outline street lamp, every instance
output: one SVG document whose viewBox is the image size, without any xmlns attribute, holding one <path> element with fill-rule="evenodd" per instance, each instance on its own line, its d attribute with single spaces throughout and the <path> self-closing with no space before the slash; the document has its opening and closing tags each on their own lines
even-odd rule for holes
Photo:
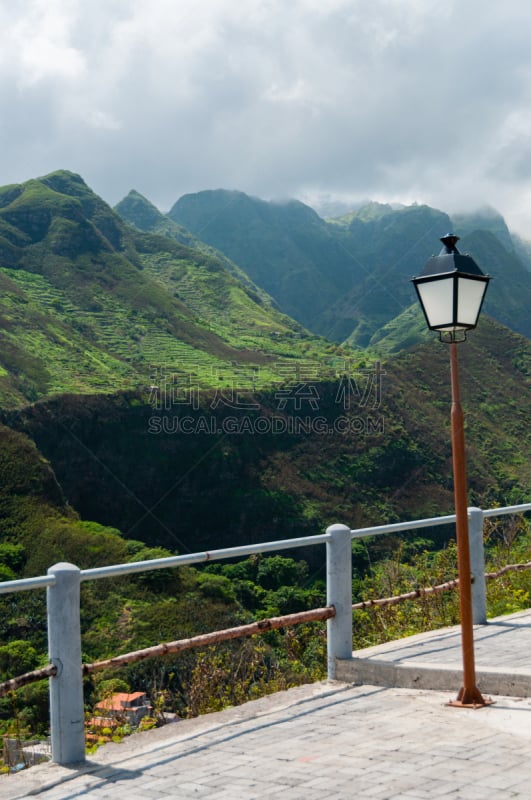
<svg viewBox="0 0 531 800">
<path fill-rule="evenodd" d="M 462 634 L 463 684 L 455 701 L 451 701 L 449 705 L 461 707 L 475 707 L 487 705 L 491 702 L 483 697 L 477 688 L 475 674 L 470 555 L 469 544 L 467 492 L 463 413 L 460 398 L 457 344 L 466 339 L 466 331 L 475 328 L 490 278 L 485 275 L 470 256 L 460 254 L 456 247 L 459 237 L 448 234 L 441 239 L 443 247 L 439 255 L 429 259 L 420 275 L 412 279 L 429 328 L 439 332 L 440 340 L 450 344 L 450 357 L 452 396 L 451 423 L 458 563 L 461 630 Z"/>
</svg>

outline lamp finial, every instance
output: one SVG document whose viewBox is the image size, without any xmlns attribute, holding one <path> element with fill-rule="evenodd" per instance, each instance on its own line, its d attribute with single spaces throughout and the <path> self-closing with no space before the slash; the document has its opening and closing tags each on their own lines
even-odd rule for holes
<svg viewBox="0 0 531 800">
<path fill-rule="evenodd" d="M 459 241 L 460 237 L 452 233 L 448 233 L 443 237 L 439 240 L 444 244 L 444 248 L 441 254 L 459 253 L 456 247 L 457 242 Z"/>
</svg>

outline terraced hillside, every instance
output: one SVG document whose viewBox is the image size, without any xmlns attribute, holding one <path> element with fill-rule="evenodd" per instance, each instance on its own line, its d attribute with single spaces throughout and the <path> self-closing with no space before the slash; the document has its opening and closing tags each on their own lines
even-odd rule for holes
<svg viewBox="0 0 531 800">
<path fill-rule="evenodd" d="M 0 406 L 10 407 L 61 393 L 113 392 L 150 386 L 159 374 L 186 375 L 203 387 L 240 385 L 267 386 L 287 373 L 294 362 L 313 368 L 320 363 L 324 378 L 333 374 L 332 355 L 337 363 L 354 355 L 307 332 L 304 328 L 278 311 L 264 293 L 240 282 L 213 253 L 191 248 L 166 236 L 147 235 L 129 227 L 76 175 L 63 171 L 0 190 Z"/>
<path fill-rule="evenodd" d="M 531 276 L 528 255 L 517 239 L 513 239 L 502 218 L 494 212 L 459 216 L 452 220 L 446 213 L 425 205 L 416 205 L 396 207 L 372 202 L 341 218 L 325 221 L 310 208 L 299 202 L 267 202 L 235 191 L 215 190 L 183 195 L 167 214 L 170 220 L 194 233 L 221 251 L 246 271 L 252 280 L 274 297 L 280 308 L 311 330 L 333 340 L 361 347 L 371 347 L 373 338 L 380 339 L 379 330 L 416 302 L 410 278 L 421 271 L 430 255 L 440 250 L 439 238 L 451 230 L 463 238 L 458 248 L 477 259 L 482 269 L 494 278 L 486 298 L 485 312 L 517 332 L 530 337 Z"/>
</svg>

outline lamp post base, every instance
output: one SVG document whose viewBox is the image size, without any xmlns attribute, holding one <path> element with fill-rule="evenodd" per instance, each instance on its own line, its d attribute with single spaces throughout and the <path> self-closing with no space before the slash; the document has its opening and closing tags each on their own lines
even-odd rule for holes
<svg viewBox="0 0 531 800">
<path fill-rule="evenodd" d="M 475 709 L 494 704 L 494 701 L 490 698 L 484 698 L 478 689 L 475 687 L 471 689 L 463 687 L 460 690 L 456 699 L 447 703 L 448 706 L 460 708 L 471 708 Z"/>
</svg>

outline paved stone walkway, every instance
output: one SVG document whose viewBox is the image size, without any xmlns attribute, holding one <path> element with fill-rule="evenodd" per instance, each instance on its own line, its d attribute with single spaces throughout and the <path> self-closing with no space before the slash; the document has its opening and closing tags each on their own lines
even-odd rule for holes
<svg viewBox="0 0 531 800">
<path fill-rule="evenodd" d="M 166 798 L 224 800 L 253 800 L 272 798 L 287 800 L 427 800 L 434 797 L 455 800 L 507 800 L 511 798 L 531 798 L 531 692 L 524 689 L 531 676 L 531 611 L 494 620 L 477 630 L 477 662 L 486 675 L 493 675 L 500 686 L 519 687 L 519 696 L 495 696 L 496 704 L 475 710 L 450 708 L 445 704 L 456 697 L 459 686 L 460 641 L 456 630 L 448 629 L 413 637 L 353 654 L 369 663 L 378 679 L 394 665 L 393 679 L 406 672 L 414 687 L 424 686 L 427 681 L 449 679 L 450 691 L 389 687 L 371 684 L 354 686 L 349 682 L 325 682 L 303 686 L 218 713 L 176 723 L 102 747 L 79 769 L 45 764 L 14 775 L 0 777 L 0 800 L 19 800 L 36 796 L 45 800 L 162 800 Z"/>
<path fill-rule="evenodd" d="M 476 710 L 446 707 L 449 694 L 367 686 L 359 687 L 333 682 L 301 687 L 232 709 L 131 737 L 124 744 L 103 746 L 80 772 L 49 764 L 0 780 L 1 800 L 38 796 L 47 800 L 142 800 L 208 798 L 212 800 L 249 800 L 274 797 L 284 800 L 345 800 L 356 798 L 387 800 L 427 800 L 432 797 L 471 800 L 505 800 L 511 798 L 531 798 L 531 701 L 497 697 L 497 704 Z"/>
</svg>

